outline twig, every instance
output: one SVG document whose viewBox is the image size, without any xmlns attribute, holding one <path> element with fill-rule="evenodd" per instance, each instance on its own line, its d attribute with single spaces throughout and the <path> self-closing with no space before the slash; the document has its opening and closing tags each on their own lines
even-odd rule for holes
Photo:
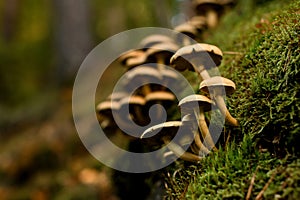
<svg viewBox="0 0 300 200">
<path fill-rule="evenodd" d="M 223 54 L 230 55 L 242 55 L 245 53 L 239 52 L 227 51 L 223 51 Z"/>
<path fill-rule="evenodd" d="M 259 166 L 257 166 L 255 171 L 251 179 L 250 186 L 249 186 L 246 198 L 246 200 L 249 200 L 250 199 L 254 184 L 256 176 Z"/>
<path fill-rule="evenodd" d="M 267 189 L 271 183 L 274 179 L 276 174 L 277 174 L 278 171 L 276 170 L 272 175 L 268 181 L 263 188 L 256 197 L 255 200 L 259 200 L 262 199 L 264 193 Z"/>
</svg>

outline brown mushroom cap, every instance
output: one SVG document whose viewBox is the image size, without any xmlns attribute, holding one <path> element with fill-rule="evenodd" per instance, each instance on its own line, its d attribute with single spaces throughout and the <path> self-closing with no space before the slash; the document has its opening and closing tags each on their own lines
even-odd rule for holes
<svg viewBox="0 0 300 200">
<path fill-rule="evenodd" d="M 193 94 L 186 97 L 181 100 L 178 105 L 183 108 L 186 109 L 191 110 L 189 109 L 194 109 L 196 105 L 197 106 L 202 107 L 202 108 L 204 111 L 205 112 L 212 110 L 214 105 L 213 101 L 205 96 L 197 94 Z"/>
<path fill-rule="evenodd" d="M 202 91 L 206 93 L 209 93 L 209 88 L 220 88 L 224 87 L 224 90 L 225 94 L 219 94 L 222 95 L 229 95 L 233 93 L 235 91 L 236 87 L 234 82 L 226 78 L 218 76 L 216 76 L 209 79 L 207 79 L 201 82 L 199 88 Z"/>
<path fill-rule="evenodd" d="M 99 115 L 112 116 L 112 111 L 114 110 L 118 110 L 120 107 L 120 103 L 116 101 L 112 101 L 108 100 L 103 102 L 102 102 L 98 104 L 96 109 Z"/>
<path fill-rule="evenodd" d="M 155 91 L 157 92 L 153 92 L 149 94 L 145 97 L 147 103 L 152 102 L 162 101 L 165 102 L 173 102 L 175 99 L 175 97 L 173 93 L 166 91 Z"/>
<path fill-rule="evenodd" d="M 206 18 L 203 16 L 195 16 L 191 18 L 188 22 L 190 24 L 195 27 L 198 31 L 198 32 L 207 29 Z"/>
<path fill-rule="evenodd" d="M 208 6 L 209 6 L 216 10 L 217 11 L 223 11 L 223 7 L 224 5 L 222 1 L 218 0 L 193 0 L 193 4 L 197 11 L 199 11 L 196 13 L 201 13 L 205 12 Z"/>
<path fill-rule="evenodd" d="M 142 86 L 149 83 L 149 84 L 157 82 L 161 82 L 162 78 L 162 76 L 159 72 L 158 69 L 151 66 L 140 66 L 140 67 L 132 69 L 131 71 L 127 72 L 125 76 L 126 78 L 125 89 L 129 91 L 130 92 L 132 92 L 133 89 L 136 89 L 136 86 Z"/>
<path fill-rule="evenodd" d="M 149 62 L 155 63 L 157 62 L 159 57 L 162 57 L 164 61 L 165 64 L 169 64 L 170 59 L 179 48 L 175 43 L 159 43 L 152 46 L 146 50 L 147 60 Z"/>
<path fill-rule="evenodd" d="M 124 92 L 120 92 L 122 91 L 118 92 L 114 92 L 107 97 L 107 100 L 118 101 L 125 97 L 129 95 L 128 93 Z"/>
<path fill-rule="evenodd" d="M 106 101 L 99 103 L 96 108 L 98 115 L 98 119 L 101 124 L 101 127 L 104 128 L 115 127 L 112 129 L 115 129 L 116 128 L 114 119 L 113 114 L 113 112 L 119 110 L 120 105 L 117 101 L 113 101 L 107 100 Z"/>
<path fill-rule="evenodd" d="M 151 35 L 145 38 L 140 42 L 140 46 L 141 48 L 145 48 L 146 49 L 151 47 L 156 44 L 163 43 L 174 43 L 174 40 L 170 37 L 165 35 L 153 34 L 155 35 Z"/>
<path fill-rule="evenodd" d="M 120 99 L 119 105 L 120 103 L 120 108 L 121 110 L 124 106 L 128 105 L 137 106 L 144 106 L 146 102 L 145 98 L 144 98 L 141 96 L 135 95 L 130 96 L 126 97 L 121 100 Z"/>
<path fill-rule="evenodd" d="M 222 57 L 223 55 L 221 50 L 217 47 L 213 45 L 201 43 L 197 43 L 197 44 L 190 45 L 180 48 L 172 57 L 170 61 L 171 65 L 176 69 L 180 71 L 184 71 L 186 69 L 193 71 L 195 71 L 193 66 L 192 65 L 188 60 L 193 60 L 191 61 L 196 62 L 192 64 L 200 65 L 204 66 L 207 69 L 217 66 L 221 64 Z"/>
<path fill-rule="evenodd" d="M 179 25 L 174 28 L 174 30 L 184 34 L 192 38 L 193 39 L 195 39 L 198 33 L 198 31 L 196 27 L 189 23 L 184 23 L 180 25 Z"/>
<path fill-rule="evenodd" d="M 146 55 L 144 51 L 139 49 L 135 49 L 137 50 L 133 50 L 123 53 L 118 59 L 118 61 L 129 70 L 130 69 L 143 64 L 146 62 Z"/>
</svg>

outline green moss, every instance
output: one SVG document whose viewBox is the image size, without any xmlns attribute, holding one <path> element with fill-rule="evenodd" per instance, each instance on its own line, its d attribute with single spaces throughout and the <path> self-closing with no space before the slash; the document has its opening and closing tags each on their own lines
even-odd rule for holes
<svg viewBox="0 0 300 200">
<path fill-rule="evenodd" d="M 236 83 L 237 89 L 233 95 L 227 98 L 229 109 L 233 116 L 237 117 L 240 123 L 240 128 L 225 127 L 224 132 L 226 136 L 230 133 L 232 140 L 225 146 L 219 143 L 221 150 L 208 156 L 197 165 L 186 166 L 172 177 L 167 178 L 168 192 L 167 199 L 176 199 L 184 197 L 188 199 L 245 199 L 250 185 L 250 180 L 255 172 L 256 177 L 251 194 L 251 198 L 255 198 L 269 180 L 270 184 L 262 196 L 266 199 L 298 199 L 300 187 L 299 175 L 300 169 L 299 148 L 300 136 L 300 76 L 299 72 L 300 54 L 299 42 L 300 28 L 300 2 L 267 1 L 260 1 L 255 4 L 251 1 L 244 1 L 239 4 L 234 12 L 228 14 L 214 35 L 208 37 L 207 42 L 217 45 L 224 51 L 224 57 L 220 72 L 224 77 L 231 79 Z M 182 164 L 177 164 L 174 169 L 170 169 L 171 174 L 182 168 Z M 230 54 L 225 52 L 230 50 Z"/>
</svg>

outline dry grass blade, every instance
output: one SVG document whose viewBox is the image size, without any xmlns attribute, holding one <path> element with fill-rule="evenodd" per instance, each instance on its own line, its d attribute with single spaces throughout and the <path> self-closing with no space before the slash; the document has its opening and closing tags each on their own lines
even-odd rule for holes
<svg viewBox="0 0 300 200">
<path fill-rule="evenodd" d="M 278 170 L 276 170 L 272 175 L 268 181 L 263 188 L 256 197 L 255 200 L 261 200 L 263 197 L 264 192 L 265 192 L 274 179 L 276 174 L 278 173 Z"/>
<path fill-rule="evenodd" d="M 250 186 L 249 186 L 246 198 L 246 200 L 249 200 L 250 199 L 254 184 L 257 172 L 259 168 L 259 166 L 257 166 L 255 171 L 251 179 Z"/>
</svg>

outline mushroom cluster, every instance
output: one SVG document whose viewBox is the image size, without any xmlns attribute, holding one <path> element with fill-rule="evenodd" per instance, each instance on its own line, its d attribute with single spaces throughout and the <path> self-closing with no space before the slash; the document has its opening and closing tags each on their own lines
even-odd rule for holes
<svg viewBox="0 0 300 200">
<path fill-rule="evenodd" d="M 230 80 L 220 76 L 211 76 L 210 71 L 216 69 L 221 63 L 223 55 L 222 51 L 216 46 L 210 44 L 202 43 L 202 35 L 204 30 L 214 28 L 217 24 L 219 19 L 226 9 L 235 3 L 233 0 L 193 0 L 192 3 L 195 15 L 186 22 L 174 28 L 178 33 L 174 37 L 163 35 L 152 35 L 145 38 L 140 42 L 139 48 L 123 53 L 118 60 L 125 67 L 126 75 L 123 91 L 111 95 L 97 106 L 98 118 L 101 126 L 108 135 L 118 132 L 127 132 L 134 133 L 127 137 L 131 140 L 139 140 L 151 148 L 166 145 L 170 151 L 163 155 L 167 157 L 174 155 L 184 160 L 194 162 L 199 161 L 212 150 L 216 152 L 214 137 L 210 132 L 207 124 L 209 121 L 206 116 L 207 112 L 218 109 L 228 124 L 234 126 L 238 126 L 238 121 L 230 114 L 224 101 L 224 97 L 233 93 L 235 89 L 235 84 Z M 165 66 L 169 66 L 180 72 L 187 71 L 198 74 L 199 82 L 199 94 L 190 95 L 178 100 L 172 92 L 167 86 L 178 79 L 178 73 Z M 172 113 L 169 114 L 173 107 L 180 108 L 182 119 L 178 121 L 170 121 Z M 148 125 L 153 122 L 148 112 L 151 107 L 153 116 L 155 120 L 156 124 L 150 127 Z M 137 130 L 135 126 L 132 126 L 132 122 L 143 128 Z M 175 136 L 179 130 L 182 134 L 176 138 Z M 124 112 L 127 108 L 130 112 Z M 153 106 L 157 104 L 162 106 Z M 185 38 L 183 34 L 187 35 Z"/>
</svg>

